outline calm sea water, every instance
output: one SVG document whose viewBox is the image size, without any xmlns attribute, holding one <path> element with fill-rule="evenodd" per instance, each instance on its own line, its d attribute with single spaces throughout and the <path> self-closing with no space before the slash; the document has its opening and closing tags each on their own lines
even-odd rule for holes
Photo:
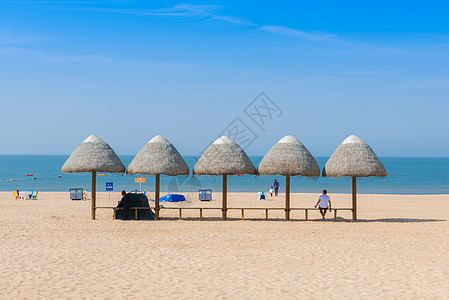
<svg viewBox="0 0 449 300">
<path fill-rule="evenodd" d="M 385 157 L 380 159 L 388 171 L 388 176 L 384 178 L 358 178 L 358 193 L 404 194 L 449 194 L 449 158 L 411 158 Z M 77 173 L 69 174 L 61 173 L 61 168 L 68 156 L 62 155 L 17 156 L 13 155 L 0 155 L 0 191 L 25 190 L 54 191 L 67 191 L 71 188 L 83 188 L 90 192 L 91 178 L 90 173 Z M 221 177 L 211 176 L 161 176 L 161 190 L 165 192 L 192 192 L 202 188 L 209 188 L 216 192 L 221 191 Z M 319 193 L 322 189 L 326 189 L 331 193 L 351 193 L 351 178 L 309 178 L 296 176 L 291 179 L 291 191 Z M 276 177 L 281 182 L 281 191 L 284 190 L 285 179 L 281 176 L 262 176 L 244 175 L 244 176 L 228 176 L 228 192 L 256 192 L 269 189 Z M 134 175 L 105 174 L 105 176 L 97 176 L 97 191 L 105 191 L 105 183 L 113 181 L 114 185 L 114 191 L 139 189 L 139 184 L 134 183 Z M 146 175 L 146 183 L 142 184 L 142 190 L 154 191 L 154 176 Z M 196 161 L 195 157 L 186 155 L 185 159 L 191 171 Z M 321 170 L 329 157 L 316 157 Z M 120 156 L 123 163 L 127 166 L 134 156 Z M 252 156 L 251 159 L 256 167 L 263 156 Z M 25 174 L 33 174 L 34 180 Z"/>
</svg>

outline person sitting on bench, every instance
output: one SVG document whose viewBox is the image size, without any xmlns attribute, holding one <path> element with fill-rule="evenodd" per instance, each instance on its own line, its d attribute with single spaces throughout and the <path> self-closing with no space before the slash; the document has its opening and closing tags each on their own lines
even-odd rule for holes
<svg viewBox="0 0 449 300">
<path fill-rule="evenodd" d="M 331 209 L 331 202 L 330 198 L 327 194 L 327 190 L 323 190 L 323 194 L 321 195 L 320 196 L 318 201 L 315 206 L 316 209 L 319 204 L 320 214 L 321 214 L 323 219 L 325 219 L 325 214 L 326 216 L 327 209 Z"/>
<path fill-rule="evenodd" d="M 122 212 L 123 220 L 129 220 L 128 213 L 129 212 L 131 203 L 130 202 L 130 198 L 129 194 L 127 194 L 125 190 L 122 190 L 121 194 L 122 196 L 122 198 L 119 202 L 117 206 L 117 208 L 122 207 Z"/>
</svg>

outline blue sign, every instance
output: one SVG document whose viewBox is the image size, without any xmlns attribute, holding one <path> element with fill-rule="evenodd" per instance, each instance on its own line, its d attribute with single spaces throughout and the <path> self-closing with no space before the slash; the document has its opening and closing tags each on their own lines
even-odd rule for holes
<svg viewBox="0 0 449 300">
<path fill-rule="evenodd" d="M 106 182 L 106 191 L 113 191 L 113 182 Z"/>
</svg>

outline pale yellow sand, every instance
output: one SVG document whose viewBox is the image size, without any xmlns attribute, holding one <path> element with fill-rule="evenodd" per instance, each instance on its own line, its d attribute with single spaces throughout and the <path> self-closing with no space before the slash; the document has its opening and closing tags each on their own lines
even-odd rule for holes
<svg viewBox="0 0 449 300">
<path fill-rule="evenodd" d="M 99 211 L 99 220 L 90 221 L 90 201 L 70 201 L 68 193 L 39 193 L 39 200 L 13 201 L 11 193 L 1 192 L 0 197 L 0 255 L 1 259 L 0 276 L 1 283 L 0 298 L 7 299 L 273 299 L 449 299 L 449 196 L 415 196 L 359 195 L 359 223 L 319 221 L 317 211 L 310 214 L 316 221 L 302 221 L 304 212 L 293 212 L 294 221 L 270 220 L 239 220 L 242 214 L 238 211 L 231 212 L 232 221 L 176 220 L 177 211 L 171 211 L 172 219 L 159 221 L 114 221 L 110 219 L 111 211 Z M 284 203 L 282 194 L 275 200 L 259 202 L 255 194 L 230 194 L 228 206 L 264 206 L 281 207 Z M 292 198 L 292 206 L 313 207 L 318 195 L 296 194 Z M 350 195 L 331 195 L 335 207 L 349 207 Z M 113 206 L 118 199 L 118 194 L 113 194 L 113 201 L 109 202 L 107 193 L 100 193 L 100 204 Z M 264 212 L 247 212 L 246 218 L 264 218 Z M 180 205 L 184 207 L 201 205 L 189 195 L 190 202 Z M 215 201 L 203 206 L 220 206 L 220 195 L 214 195 Z M 219 217 L 220 211 L 206 213 L 208 218 Z M 273 217 L 283 217 L 283 212 L 273 213 Z M 343 217 L 349 218 L 351 214 L 345 213 Z M 191 217 L 199 212 L 190 212 Z"/>
</svg>

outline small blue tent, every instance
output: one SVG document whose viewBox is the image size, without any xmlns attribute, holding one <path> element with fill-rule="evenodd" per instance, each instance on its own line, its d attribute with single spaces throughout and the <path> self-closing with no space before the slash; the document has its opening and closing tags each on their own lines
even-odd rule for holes
<svg viewBox="0 0 449 300">
<path fill-rule="evenodd" d="M 159 199 L 160 202 L 164 201 L 169 202 L 181 202 L 186 201 L 184 195 L 176 194 L 167 194 Z"/>
</svg>

